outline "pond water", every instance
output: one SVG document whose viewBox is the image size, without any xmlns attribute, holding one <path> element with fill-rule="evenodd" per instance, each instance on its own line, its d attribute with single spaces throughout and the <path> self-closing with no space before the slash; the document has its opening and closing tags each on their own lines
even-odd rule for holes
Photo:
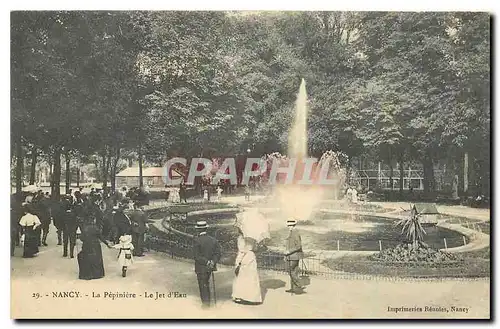
<svg viewBox="0 0 500 329">
<path fill-rule="evenodd" d="M 363 216 L 318 212 L 313 216 L 313 220 L 300 223 L 296 226 L 301 235 L 304 250 L 336 250 L 339 244 L 340 250 L 363 251 L 374 251 L 379 250 L 379 240 L 383 249 L 397 246 L 404 241 L 400 226 L 396 226 L 396 220 L 367 216 Z M 235 240 L 237 232 L 233 225 L 236 218 L 235 214 L 221 213 L 217 214 L 207 214 L 175 218 L 171 223 L 172 227 L 190 234 L 195 234 L 194 224 L 199 220 L 207 220 L 209 227 L 208 234 L 214 236 L 229 249 L 236 249 Z M 447 247 L 451 248 L 464 245 L 463 235 L 455 231 L 427 224 L 424 228 L 426 233 L 424 237 L 424 242 L 433 248 L 438 249 L 445 248 L 444 239 L 446 239 Z M 284 224 L 282 228 L 271 232 L 271 240 L 266 244 L 269 246 L 282 247 L 288 234 L 288 229 Z"/>
<path fill-rule="evenodd" d="M 353 218 L 348 218 L 337 215 L 330 216 L 325 216 L 321 219 L 306 223 L 306 225 L 298 225 L 297 228 L 301 235 L 303 248 L 311 250 L 336 250 L 339 244 L 340 250 L 363 251 L 374 251 L 379 250 L 379 240 L 383 249 L 396 246 L 403 242 L 404 238 L 401 233 L 401 227 L 395 225 L 397 221 L 386 219 L 366 216 Z M 463 245 L 463 235 L 455 231 L 435 226 L 424 226 L 425 233 L 424 242 L 433 248 L 439 249 L 444 247 L 444 239 L 446 239 L 447 247 L 450 248 Z M 282 246 L 288 234 L 288 229 L 284 228 L 279 230 L 271 232 L 271 239 L 270 246 Z"/>
</svg>

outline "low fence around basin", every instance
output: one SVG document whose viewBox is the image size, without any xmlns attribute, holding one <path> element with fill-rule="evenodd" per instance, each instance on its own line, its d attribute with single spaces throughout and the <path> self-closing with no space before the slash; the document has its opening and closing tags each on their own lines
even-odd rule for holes
<svg viewBox="0 0 500 329">
<path fill-rule="evenodd" d="M 172 258 L 189 260 L 193 261 L 193 251 L 192 240 L 183 237 L 175 241 L 156 237 L 152 235 L 147 235 L 145 243 L 147 249 L 165 253 L 167 255 Z M 288 271 L 284 256 L 278 253 L 267 251 L 263 252 L 256 252 L 258 268 L 266 270 L 271 270 L 285 273 Z M 308 258 L 307 261 L 311 266 L 307 266 L 307 272 L 302 265 L 303 273 L 318 275 L 322 274 L 327 275 L 329 271 L 319 272 L 320 264 L 325 260 L 321 258 Z M 221 255 L 220 264 L 228 266 L 233 266 L 235 263 L 237 252 L 235 251 L 222 250 Z"/>
<path fill-rule="evenodd" d="M 460 279 L 487 278 L 490 274 L 490 262 L 486 259 L 474 259 L 473 263 L 468 260 L 447 261 L 437 264 L 430 262 L 382 262 L 348 257 L 332 258 L 326 255 L 306 255 L 299 264 L 301 276 L 311 276 L 332 279 L 372 279 L 385 280 L 422 279 L 451 278 Z M 149 236 L 146 241 L 148 249 L 162 252 L 172 258 L 193 262 L 192 239 L 182 239 L 175 241 Z M 289 269 L 283 255 L 272 251 L 256 251 L 258 269 L 288 274 Z M 224 250 L 221 254 L 220 264 L 228 266 L 234 266 L 237 252 Z"/>
<path fill-rule="evenodd" d="M 383 262 L 370 260 L 365 257 L 332 257 L 332 253 L 325 254 L 319 253 L 305 255 L 303 261 L 299 264 L 301 275 L 305 276 L 309 275 L 328 278 L 373 279 L 390 280 L 409 279 L 462 278 L 466 279 L 475 278 L 484 278 L 490 276 L 490 259 L 475 258 L 472 264 L 469 259 L 443 262 L 437 264 L 430 262 Z M 192 236 L 175 234 L 168 230 L 162 221 L 162 225 L 166 230 L 153 229 L 145 240 L 147 249 L 165 253 L 169 257 L 193 262 Z M 288 273 L 288 267 L 283 255 L 278 251 L 260 251 L 256 250 L 258 269 L 284 273 Z M 223 247 L 220 264 L 228 266 L 234 266 L 237 252 Z"/>
</svg>

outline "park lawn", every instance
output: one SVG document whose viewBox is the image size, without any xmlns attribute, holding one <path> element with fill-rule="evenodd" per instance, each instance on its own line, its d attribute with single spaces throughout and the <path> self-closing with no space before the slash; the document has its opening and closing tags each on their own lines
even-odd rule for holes
<svg viewBox="0 0 500 329">
<path fill-rule="evenodd" d="M 467 227 L 473 229 L 480 230 L 482 233 L 489 234 L 491 229 L 490 226 L 490 222 L 478 220 L 479 219 L 471 219 L 463 217 L 448 216 L 450 219 L 446 221 L 449 223 L 460 224 L 464 227 Z"/>
<path fill-rule="evenodd" d="M 324 265 L 336 272 L 337 271 L 367 275 L 408 278 L 473 278 L 490 277 L 490 258 L 484 258 L 487 251 L 482 250 L 477 252 L 465 253 L 463 261 L 449 263 L 440 265 L 436 265 L 428 263 L 386 263 L 379 261 L 370 260 L 367 256 L 349 256 L 333 259 L 328 259 L 324 261 Z"/>
<path fill-rule="evenodd" d="M 473 251 L 466 252 L 461 254 L 462 255 L 467 258 L 475 258 L 491 260 L 490 247 L 485 247 L 485 248 Z"/>
<path fill-rule="evenodd" d="M 366 212 L 370 212 L 381 213 L 393 211 L 395 209 L 386 208 L 379 205 L 368 202 L 364 203 L 365 202 L 360 202 L 355 204 L 344 201 L 327 201 L 320 202 L 319 208 L 333 209 L 340 210 L 348 210 Z"/>
</svg>

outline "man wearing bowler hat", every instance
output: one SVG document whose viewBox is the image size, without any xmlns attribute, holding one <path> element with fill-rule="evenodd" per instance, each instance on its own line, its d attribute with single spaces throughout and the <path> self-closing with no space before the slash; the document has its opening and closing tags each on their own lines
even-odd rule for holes
<svg viewBox="0 0 500 329">
<path fill-rule="evenodd" d="M 300 233 L 294 229 L 297 223 L 296 219 L 292 219 L 287 221 L 287 225 L 289 228 L 289 234 L 286 240 L 286 247 L 285 260 L 287 261 L 290 278 L 290 282 L 291 288 L 285 291 L 296 294 L 300 294 L 304 293 L 303 289 L 300 285 L 299 280 L 299 261 L 303 258 L 303 254 Z"/>
<path fill-rule="evenodd" d="M 198 221 L 195 226 L 198 234 L 194 239 L 193 249 L 194 247 L 195 272 L 197 277 L 203 308 L 210 307 L 210 292 L 209 281 L 213 271 L 217 270 L 216 265 L 221 256 L 220 247 L 217 241 L 214 237 L 207 235 L 207 229 L 208 227 L 206 221 Z"/>
</svg>

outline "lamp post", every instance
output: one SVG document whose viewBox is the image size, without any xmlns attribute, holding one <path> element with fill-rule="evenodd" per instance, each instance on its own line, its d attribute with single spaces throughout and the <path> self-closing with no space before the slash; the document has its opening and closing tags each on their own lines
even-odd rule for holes
<svg viewBox="0 0 500 329">
<path fill-rule="evenodd" d="M 81 175 L 80 168 L 80 160 L 81 159 L 77 158 L 77 168 L 76 172 L 77 176 L 76 178 L 77 180 L 76 184 L 77 182 L 77 186 L 79 189 L 80 185 L 80 173 Z"/>
<path fill-rule="evenodd" d="M 248 145 L 247 148 L 247 153 L 245 157 L 245 163 L 246 165 L 246 161 L 247 163 L 249 156 L 250 158 L 250 153 L 252 153 L 252 150 L 251 145 Z M 244 171 L 246 170 L 246 166 L 245 164 L 244 167 L 241 177 L 241 182 L 243 182 Z M 239 176 L 238 179 L 239 181 Z"/>
</svg>

